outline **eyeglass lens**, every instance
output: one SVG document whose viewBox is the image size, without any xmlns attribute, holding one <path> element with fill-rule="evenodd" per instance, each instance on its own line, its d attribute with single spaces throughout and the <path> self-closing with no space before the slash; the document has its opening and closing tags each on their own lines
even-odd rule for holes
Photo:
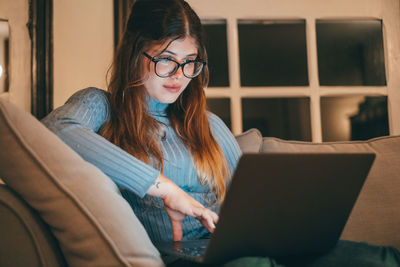
<svg viewBox="0 0 400 267">
<path fill-rule="evenodd" d="M 156 74 L 163 77 L 167 77 L 172 75 L 178 70 L 179 66 L 177 62 L 171 60 L 166 58 L 167 59 L 160 59 L 156 62 L 156 66 L 155 68 Z M 203 66 L 203 63 L 194 61 L 190 61 L 188 62 L 183 64 L 183 73 L 186 77 L 191 78 L 195 77 L 200 74 L 201 71 Z"/>
</svg>

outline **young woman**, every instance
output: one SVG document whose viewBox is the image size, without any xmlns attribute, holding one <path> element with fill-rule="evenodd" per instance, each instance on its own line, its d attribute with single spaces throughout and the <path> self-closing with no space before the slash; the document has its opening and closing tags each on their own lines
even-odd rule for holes
<svg viewBox="0 0 400 267">
<path fill-rule="evenodd" d="M 133 7 L 123 36 L 115 55 L 107 92 L 94 88 L 88 88 L 77 92 L 61 107 L 55 110 L 44 119 L 43 123 L 54 132 L 85 159 L 98 167 L 120 187 L 123 197 L 131 204 L 132 208 L 153 241 L 166 240 L 197 239 L 212 233 L 218 220 L 218 208 L 224 198 L 227 186 L 241 154 L 239 147 L 231 133 L 218 117 L 206 111 L 206 100 L 204 90 L 208 81 L 207 57 L 199 18 L 184 0 L 137 0 Z M 348 242 L 340 245 L 330 256 L 323 259 L 321 263 L 336 262 L 345 253 L 359 256 L 351 264 L 367 259 L 374 263 L 383 263 L 379 257 L 380 248 Z M 269 260 L 264 258 L 237 264 L 267 264 Z M 385 250 L 386 255 L 398 255 L 396 250 Z M 367 250 L 370 255 L 377 256 L 373 259 L 362 257 Z"/>
<path fill-rule="evenodd" d="M 57 109 L 44 119 L 43 123 L 52 130 L 84 158 L 98 167 L 111 178 L 122 189 L 122 194 L 143 224 L 152 240 L 175 240 L 199 238 L 213 231 L 218 219 L 216 212 L 225 194 L 227 183 L 241 153 L 239 147 L 231 133 L 218 117 L 206 111 L 206 101 L 204 89 L 208 82 L 207 57 L 202 34 L 202 28 L 199 18 L 185 1 L 139 1 L 134 5 L 124 34 L 116 52 L 107 93 L 101 90 L 93 88 L 85 89 L 74 94 L 65 105 Z"/>
</svg>

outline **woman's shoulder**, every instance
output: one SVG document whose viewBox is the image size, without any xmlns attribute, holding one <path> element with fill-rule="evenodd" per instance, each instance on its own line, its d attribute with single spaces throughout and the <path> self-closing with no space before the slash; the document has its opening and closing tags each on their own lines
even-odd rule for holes
<svg viewBox="0 0 400 267">
<path fill-rule="evenodd" d="M 69 126 L 74 125 L 81 125 L 93 130 L 93 131 L 97 132 L 104 123 L 108 120 L 110 108 L 106 91 L 97 88 L 91 87 L 77 91 L 67 100 L 65 104 L 57 108 L 41 120 L 44 125 L 56 132 Z"/>
<path fill-rule="evenodd" d="M 99 101 L 108 103 L 108 93 L 105 91 L 101 89 L 94 87 L 89 87 L 80 90 L 76 92 L 68 99 L 66 103 L 75 102 L 79 101 L 80 102 L 85 102 L 90 103 L 88 102 L 93 102 L 95 103 Z"/>
<path fill-rule="evenodd" d="M 207 111 L 207 114 L 209 122 L 211 126 L 216 125 L 221 125 L 221 124 L 225 125 L 225 124 L 221 118 L 215 114 L 210 111 Z"/>
<path fill-rule="evenodd" d="M 208 117 L 211 131 L 214 137 L 221 147 L 224 152 L 230 166 L 236 166 L 237 160 L 241 153 L 240 148 L 236 140 L 231 131 L 221 118 L 214 113 L 208 112 Z"/>
<path fill-rule="evenodd" d="M 231 131 L 229 129 L 223 120 L 220 117 L 213 113 L 209 111 L 208 110 L 207 114 L 210 127 L 211 131 L 215 133 L 216 132 L 222 133 L 229 132 Z"/>
<path fill-rule="evenodd" d="M 89 88 L 82 89 L 76 92 L 69 98 L 65 104 L 68 106 L 75 105 L 88 110 L 92 110 L 97 112 L 101 112 L 107 114 L 110 108 L 110 104 L 108 98 L 109 93 L 101 89 L 94 87 L 87 87 Z"/>
</svg>

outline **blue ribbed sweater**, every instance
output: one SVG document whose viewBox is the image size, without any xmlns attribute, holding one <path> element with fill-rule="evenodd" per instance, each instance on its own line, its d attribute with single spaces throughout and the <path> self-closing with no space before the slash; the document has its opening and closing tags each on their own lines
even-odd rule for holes
<svg viewBox="0 0 400 267">
<path fill-rule="evenodd" d="M 110 108 L 106 92 L 96 88 L 86 88 L 76 93 L 62 106 L 56 109 L 41 121 L 44 124 L 87 161 L 95 165 L 107 175 L 120 187 L 125 188 L 121 192 L 123 196 L 129 203 L 153 241 L 164 240 L 172 240 L 172 230 L 168 216 L 162 207 L 162 199 L 146 195 L 147 191 L 159 175 L 160 171 L 142 162 L 97 134 L 103 125 L 109 120 Z M 149 109 L 152 116 L 161 122 L 165 123 L 165 136 L 161 143 L 164 160 L 164 175 L 170 179 L 191 196 L 199 202 L 217 212 L 219 208 L 216 204 L 210 207 L 206 199 L 213 199 L 214 195 L 210 193 L 207 186 L 203 186 L 199 183 L 190 153 L 171 127 L 165 113 L 168 104 L 164 104 L 148 98 Z M 235 139 L 227 127 L 216 115 L 209 113 L 208 117 L 212 134 L 222 149 L 228 163 L 231 173 L 233 173 L 241 153 L 240 149 Z M 195 218 L 188 217 L 182 221 L 183 239 L 197 239 L 209 233 Z"/>
</svg>

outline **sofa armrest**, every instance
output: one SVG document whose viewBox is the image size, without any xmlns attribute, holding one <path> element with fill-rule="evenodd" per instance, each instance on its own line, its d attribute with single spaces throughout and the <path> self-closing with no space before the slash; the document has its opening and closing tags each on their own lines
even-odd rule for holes
<svg viewBox="0 0 400 267">
<path fill-rule="evenodd" d="M 240 148 L 243 153 L 254 152 L 260 152 L 260 151 L 262 144 L 262 136 L 259 130 L 255 128 L 253 128 L 246 131 L 241 134 L 235 136 L 236 140 L 238 143 Z"/>
</svg>

